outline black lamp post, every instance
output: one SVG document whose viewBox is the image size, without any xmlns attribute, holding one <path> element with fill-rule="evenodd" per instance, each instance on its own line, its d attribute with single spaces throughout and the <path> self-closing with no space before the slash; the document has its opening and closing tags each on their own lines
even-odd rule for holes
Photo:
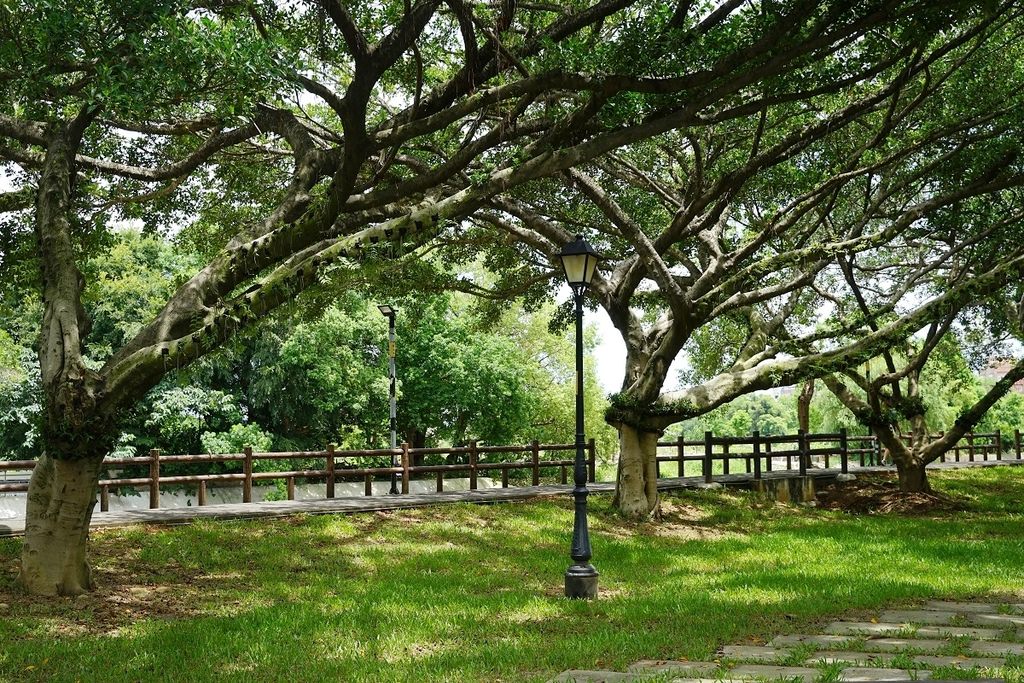
<svg viewBox="0 0 1024 683">
<path fill-rule="evenodd" d="M 576 332 L 576 450 L 574 469 L 574 524 L 571 551 L 573 563 L 565 573 L 565 595 L 569 598 L 593 599 L 597 597 L 598 573 L 589 561 L 592 555 L 589 537 L 587 515 L 587 499 L 588 495 L 585 453 L 583 376 L 583 300 L 586 291 L 591 282 L 600 257 L 581 236 L 577 235 L 576 240 L 566 245 L 559 254 L 566 277 L 574 295 Z"/>
<path fill-rule="evenodd" d="M 396 353 L 396 309 L 389 305 L 378 305 L 381 313 L 388 318 L 389 328 L 389 340 L 388 353 L 389 357 L 390 401 L 390 447 L 393 451 L 397 446 L 397 420 L 396 397 L 396 365 L 395 361 Z M 391 478 L 390 494 L 398 494 L 397 475 L 393 471 Z M 398 467 L 396 454 L 392 454 L 392 467 Z"/>
</svg>

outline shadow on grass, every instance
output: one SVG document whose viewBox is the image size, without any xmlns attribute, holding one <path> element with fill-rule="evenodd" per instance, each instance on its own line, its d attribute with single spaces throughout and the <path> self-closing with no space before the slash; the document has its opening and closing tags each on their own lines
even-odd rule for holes
<svg viewBox="0 0 1024 683">
<path fill-rule="evenodd" d="M 694 513 L 672 519 L 674 524 L 730 531 L 713 537 L 654 534 L 654 524 L 630 524 L 608 513 L 608 498 L 596 496 L 593 539 L 603 594 L 596 602 L 569 602 L 561 597 L 572 512 L 567 501 L 477 507 L 465 505 L 387 513 L 103 532 L 93 546 L 102 562 L 117 563 L 119 549 L 138 548 L 130 569 L 218 577 L 216 590 L 189 593 L 195 612 L 179 617 L 142 617 L 110 636 L 77 633 L 54 639 L 45 625 L 62 617 L 46 610 L 20 611 L 0 622 L 0 678 L 39 680 L 343 680 L 347 681 L 464 680 L 543 680 L 566 668 L 622 668 L 641 658 L 708 658 L 722 643 L 766 640 L 777 633 L 804 630 L 827 617 L 896 602 L 1017 590 L 1024 559 L 1020 519 L 1014 514 L 958 514 L 934 519 L 846 515 L 794 508 L 754 507 L 752 497 L 700 493 L 672 499 Z M 959 479 L 957 485 L 984 499 L 985 492 Z M 1018 484 L 1008 485 L 1008 496 L 1023 492 Z M 13 557 L 11 541 L 0 552 Z"/>
</svg>

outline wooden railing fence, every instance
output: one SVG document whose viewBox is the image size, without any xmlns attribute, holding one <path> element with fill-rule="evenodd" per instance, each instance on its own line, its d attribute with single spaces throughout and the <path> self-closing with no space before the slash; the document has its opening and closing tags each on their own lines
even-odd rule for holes
<svg viewBox="0 0 1024 683">
<path fill-rule="evenodd" d="M 141 468 L 146 476 L 112 476 L 99 481 L 100 509 L 107 511 L 111 489 L 122 487 L 148 487 L 150 509 L 159 509 L 161 486 L 197 484 L 198 505 L 207 505 L 208 485 L 241 481 L 243 502 L 251 503 L 255 481 L 285 480 L 287 500 L 294 500 L 296 479 L 326 482 L 325 497 L 335 498 L 337 481 L 363 479 L 364 495 L 371 496 L 374 479 L 399 475 L 402 494 L 408 494 L 410 481 L 433 475 L 438 493 L 444 491 L 445 475 L 468 474 L 470 490 L 477 490 L 480 473 L 500 472 L 502 488 L 508 488 L 510 471 L 529 469 L 531 485 L 540 485 L 542 470 L 555 469 L 559 482 L 567 484 L 574 461 L 574 444 L 542 444 L 536 441 L 524 446 L 480 446 L 475 441 L 464 447 L 414 449 L 404 443 L 395 449 L 337 451 L 332 444 L 322 451 L 255 453 L 248 446 L 241 454 L 167 455 L 153 449 L 148 456 L 107 460 L 108 473 Z M 676 476 L 700 476 L 709 484 L 717 474 L 746 473 L 759 480 L 766 473 L 783 470 L 806 474 L 816 461 L 828 469 L 838 462 L 840 472 L 847 473 L 852 462 L 859 467 L 882 465 L 882 450 L 875 436 L 851 436 L 842 430 L 834 433 L 769 436 L 756 433 L 744 437 L 718 436 L 706 431 L 700 440 L 679 439 L 660 443 L 655 465 L 660 479 L 663 463 L 676 463 Z M 940 458 L 942 462 L 1002 460 L 1002 434 L 997 431 L 985 434 L 969 434 Z M 170 464 L 241 463 L 241 473 L 167 474 L 161 470 Z M 322 468 L 259 471 L 258 463 L 278 460 L 323 461 Z M 0 473 L 33 470 L 35 460 L 0 461 Z M 587 444 L 588 481 L 596 481 L 596 448 L 593 438 Z M 439 464 L 414 464 L 421 456 L 440 455 L 466 460 Z M 360 466 L 359 460 L 388 458 L 399 456 L 399 466 Z M 0 482 L 0 493 L 28 491 L 28 482 Z M 1010 454 L 1022 459 L 1022 437 L 1019 429 L 1014 432 Z M 507 459 L 516 453 L 525 457 Z"/>
<path fill-rule="evenodd" d="M 660 478 L 662 463 L 676 463 L 677 476 L 702 476 L 709 484 L 715 475 L 715 462 L 720 463 L 719 474 L 746 473 L 760 479 L 763 473 L 782 470 L 794 471 L 803 476 L 814 461 L 818 461 L 827 469 L 837 462 L 841 472 L 848 473 L 851 461 L 861 467 L 883 465 L 883 449 L 875 436 L 849 436 L 844 428 L 834 433 L 811 434 L 800 431 L 795 435 L 765 436 L 755 431 L 749 437 L 716 436 L 711 432 L 705 432 L 703 438 L 689 440 L 682 436 L 676 440 L 660 442 L 656 465 Z M 1002 435 L 998 430 L 991 433 L 970 433 L 939 458 L 941 462 L 1003 460 Z M 1013 444 L 1009 450 L 1018 460 L 1022 458 L 1022 439 L 1020 429 L 1014 431 Z M 688 470 L 687 463 L 695 463 Z"/>
<path fill-rule="evenodd" d="M 525 446 L 480 446 L 475 441 L 464 447 L 412 449 L 405 443 L 395 449 L 337 451 L 332 444 L 322 451 L 255 453 L 247 446 L 241 454 L 164 455 L 158 450 L 152 450 L 148 457 L 109 459 L 105 463 L 110 470 L 141 469 L 149 474 L 145 476 L 103 478 L 99 482 L 100 509 L 108 511 L 110 490 L 120 487 L 148 487 L 150 509 L 159 509 L 161 486 L 194 484 L 198 486 L 197 497 L 199 506 L 207 505 L 209 483 L 242 482 L 242 502 L 251 503 L 254 482 L 283 479 L 286 483 L 287 500 L 294 500 L 296 479 L 326 481 L 326 498 L 335 498 L 335 482 L 342 480 L 363 479 L 365 496 L 372 495 L 373 478 L 399 475 L 402 494 L 408 494 L 410 481 L 420 475 L 433 474 L 437 492 L 444 492 L 445 474 L 468 474 L 470 490 L 477 490 L 480 473 L 500 472 L 502 487 L 509 487 L 509 471 L 530 470 L 532 485 L 539 485 L 542 470 L 555 468 L 560 482 L 566 484 L 575 456 L 575 444 L 542 444 L 536 440 Z M 161 472 L 168 464 L 241 463 L 241 473 L 168 475 Z M 258 471 L 257 463 L 275 460 L 323 460 L 323 466 L 312 469 L 273 471 Z M 413 465 L 417 457 L 428 455 L 465 456 L 466 462 L 423 465 Z M 35 460 L 0 461 L 0 472 L 33 470 Z M 588 478 L 593 483 L 596 473 L 596 446 L 592 438 L 586 446 Z M 361 460 L 399 456 L 399 466 L 352 466 Z M 0 483 L 0 493 L 28 491 L 28 482 Z M 526 458 L 490 460 L 493 455 L 525 454 Z M 571 457 L 553 457 L 565 451 L 573 451 Z"/>
</svg>

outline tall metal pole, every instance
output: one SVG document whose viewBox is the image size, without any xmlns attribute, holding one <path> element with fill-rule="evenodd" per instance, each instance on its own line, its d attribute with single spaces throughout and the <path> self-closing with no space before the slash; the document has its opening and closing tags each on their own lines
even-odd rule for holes
<svg viewBox="0 0 1024 683">
<path fill-rule="evenodd" d="M 393 312 L 389 317 L 389 346 L 388 350 L 389 356 L 390 402 L 390 449 L 395 450 L 397 446 L 397 418 L 396 395 L 396 317 Z M 398 475 L 393 472 L 391 478 L 390 494 L 399 494 L 398 483 Z M 398 467 L 398 456 L 392 453 L 392 467 Z"/>
<path fill-rule="evenodd" d="M 587 500 L 589 493 L 587 486 L 587 471 L 585 451 L 584 416 L 583 345 L 583 287 L 574 287 L 576 326 L 576 449 L 574 469 L 574 524 L 571 551 L 573 563 L 565 573 L 565 597 L 591 599 L 597 597 L 598 573 L 589 561 L 592 556 L 588 527 L 587 512 Z"/>
</svg>

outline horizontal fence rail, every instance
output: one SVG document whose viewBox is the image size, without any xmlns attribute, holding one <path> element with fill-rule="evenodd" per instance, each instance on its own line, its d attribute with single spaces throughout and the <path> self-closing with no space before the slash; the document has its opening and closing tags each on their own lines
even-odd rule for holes
<svg viewBox="0 0 1024 683">
<path fill-rule="evenodd" d="M 109 471 L 140 470 L 146 476 L 110 476 L 99 481 L 100 509 L 108 511 L 110 490 L 122 487 L 148 487 L 150 509 L 159 509 L 161 485 L 196 484 L 198 505 L 207 505 L 208 483 L 242 483 L 242 503 L 252 503 L 253 484 L 258 481 L 285 480 L 287 500 L 294 500 L 296 479 L 325 481 L 325 498 L 334 498 L 336 481 L 363 479 L 365 496 L 371 496 L 374 478 L 399 477 L 402 494 L 408 494 L 410 481 L 420 475 L 434 475 L 437 492 L 444 492 L 445 475 L 468 474 L 470 490 L 477 490 L 479 475 L 500 472 L 502 488 L 509 487 L 509 471 L 530 470 L 532 485 L 540 485 L 542 470 L 556 470 L 560 483 L 567 483 L 569 469 L 575 464 L 575 444 L 543 444 L 536 440 L 525 446 L 482 446 L 472 441 L 468 446 L 447 448 L 411 448 L 405 443 L 394 449 L 353 450 L 337 451 L 332 444 L 322 451 L 275 452 L 258 453 L 247 446 L 241 454 L 165 455 L 153 449 L 147 457 L 108 459 L 104 464 Z M 161 469 L 168 465 L 190 465 L 211 463 L 241 463 L 241 473 L 164 474 Z M 274 460 L 320 461 L 324 466 L 307 469 L 259 471 L 259 463 Z M 592 438 L 585 446 L 588 481 L 594 482 L 596 474 L 596 446 Z M 0 461 L 0 475 L 12 471 L 32 471 L 36 460 L 17 461 Z M 444 455 L 466 461 L 415 465 L 416 458 L 429 455 Z M 0 493 L 28 491 L 28 481 L 0 483 Z M 359 460 L 375 459 L 387 461 L 398 458 L 398 466 L 360 466 Z M 570 456 L 558 457 L 569 451 Z"/>
<path fill-rule="evenodd" d="M 412 448 L 403 443 L 399 448 L 337 451 L 332 444 L 320 451 L 273 452 L 259 453 L 247 447 L 241 454 L 164 455 L 158 450 L 151 450 L 149 456 L 106 460 L 108 476 L 99 481 L 100 510 L 108 511 L 110 491 L 121 487 L 148 487 L 150 509 L 159 509 L 161 485 L 196 485 L 199 506 L 207 505 L 208 486 L 241 482 L 243 503 L 251 503 L 254 482 L 285 480 L 287 500 L 294 500 L 296 480 L 325 481 L 325 498 L 334 498 L 337 481 L 363 480 L 365 496 L 373 495 L 373 483 L 398 475 L 402 494 L 408 494 L 411 480 L 433 475 L 437 492 L 444 492 L 446 475 L 469 475 L 469 490 L 477 490 L 479 474 L 500 473 L 502 488 L 509 488 L 511 471 L 528 470 L 530 483 L 535 486 L 541 483 L 542 471 L 565 484 L 574 461 L 575 444 L 545 444 L 535 441 L 523 446 L 482 446 L 473 441 L 467 446 L 447 448 Z M 759 480 L 766 473 L 788 470 L 805 476 L 809 468 L 837 466 L 845 474 L 851 466 L 875 466 L 884 464 L 884 452 L 875 436 L 852 436 L 841 430 L 835 433 L 799 433 L 792 435 L 717 436 L 706 431 L 701 438 L 659 442 L 655 465 L 660 479 L 664 463 L 676 464 L 676 477 L 699 476 L 711 484 L 717 474 L 746 473 Z M 1003 459 L 1003 435 L 998 431 L 985 434 L 968 434 L 941 456 L 940 461 L 969 462 Z M 166 474 L 162 469 L 170 465 L 207 465 L 216 463 L 240 464 L 241 472 L 180 474 Z M 277 460 L 312 462 L 317 466 L 296 469 L 261 471 L 260 463 Z M 0 461 L 0 478 L 11 472 L 31 472 L 36 460 Z M 596 448 L 593 438 L 586 444 L 587 480 L 596 481 Z M 0 493 L 28 491 L 28 482 L 0 480 Z M 1007 452 L 1022 459 L 1021 430 L 1015 430 Z M 447 456 L 444 464 L 414 464 L 422 458 L 433 455 Z M 372 459 L 398 462 L 395 466 L 365 463 Z M 134 469 L 138 476 L 121 476 Z"/>
<path fill-rule="evenodd" d="M 837 464 L 841 473 L 848 473 L 851 462 L 861 467 L 884 465 L 885 453 L 876 436 L 852 436 L 842 429 L 835 433 L 805 433 L 801 431 L 794 435 L 761 435 L 756 431 L 748 436 L 718 436 L 706 431 L 701 439 L 687 439 L 681 435 L 677 440 L 658 442 L 659 452 L 656 459 L 657 477 L 662 478 L 662 463 L 676 464 L 677 476 L 701 476 L 710 484 L 716 474 L 715 463 L 719 463 L 718 474 L 745 473 L 759 479 L 767 472 L 786 470 L 806 475 L 807 469 L 819 465 L 827 469 Z M 1002 434 L 996 431 L 991 433 L 969 433 L 940 457 L 941 462 L 971 462 L 1003 459 Z M 1009 452 L 1019 460 L 1022 456 L 1021 430 L 1015 430 Z M 928 436 L 933 439 L 942 437 L 940 433 Z M 670 448 L 671 454 L 663 453 Z"/>
</svg>

